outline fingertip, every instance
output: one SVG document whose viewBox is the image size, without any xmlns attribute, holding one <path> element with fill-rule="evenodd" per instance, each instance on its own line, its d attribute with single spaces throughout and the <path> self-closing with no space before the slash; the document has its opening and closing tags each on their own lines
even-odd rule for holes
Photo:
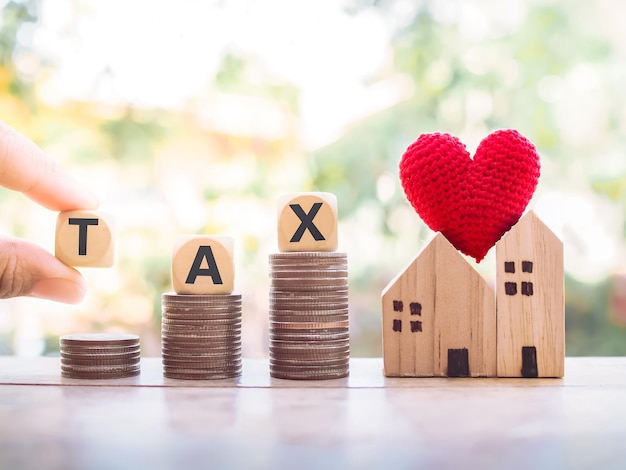
<svg viewBox="0 0 626 470">
<path fill-rule="evenodd" d="M 86 292 L 86 286 L 83 277 L 79 275 L 80 276 L 73 279 L 63 278 L 52 278 L 42 279 L 36 282 L 28 295 L 32 297 L 40 298 L 70 304 L 78 304 L 84 299 Z"/>
</svg>

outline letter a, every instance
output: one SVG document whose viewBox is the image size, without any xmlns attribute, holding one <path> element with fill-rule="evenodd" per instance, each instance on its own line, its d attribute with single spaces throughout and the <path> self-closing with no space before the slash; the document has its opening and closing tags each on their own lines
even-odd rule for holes
<svg viewBox="0 0 626 470">
<path fill-rule="evenodd" d="M 188 284 L 194 284 L 197 276 L 209 276 L 213 279 L 213 284 L 223 284 L 217 264 L 215 260 L 211 246 L 201 245 L 199 247 L 191 268 L 185 282 Z M 208 266 L 207 268 L 202 268 L 202 263 L 205 258 Z"/>
</svg>

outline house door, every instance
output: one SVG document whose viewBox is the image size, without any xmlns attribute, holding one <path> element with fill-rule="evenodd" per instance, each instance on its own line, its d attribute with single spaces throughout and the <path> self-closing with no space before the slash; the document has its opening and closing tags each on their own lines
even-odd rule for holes
<svg viewBox="0 0 626 470">
<path fill-rule="evenodd" d="M 447 377 L 468 377 L 470 374 L 469 369 L 468 350 L 466 347 L 461 349 L 448 349 L 448 370 Z"/>
<path fill-rule="evenodd" d="M 522 348 L 522 367 L 521 371 L 522 377 L 533 378 L 538 377 L 537 357 L 536 352 L 536 347 L 532 346 L 526 346 Z"/>
</svg>

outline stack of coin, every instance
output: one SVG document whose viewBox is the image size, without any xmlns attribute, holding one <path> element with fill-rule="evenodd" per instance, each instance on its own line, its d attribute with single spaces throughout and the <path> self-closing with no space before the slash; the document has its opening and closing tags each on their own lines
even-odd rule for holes
<svg viewBox="0 0 626 470">
<path fill-rule="evenodd" d="M 242 298 L 240 294 L 216 294 L 196 295 L 169 293 L 163 293 L 162 298 L 162 352 L 163 372 L 165 377 L 176 379 L 196 379 L 200 380 L 230 378 L 240 376 L 242 371 L 241 352 L 241 330 Z"/>
<path fill-rule="evenodd" d="M 131 334 L 117 334 L 96 333 L 92 334 L 75 334 L 65 335 L 60 338 L 61 372 L 63 377 L 82 379 L 113 379 L 134 376 L 140 374 L 140 351 L 139 336 Z"/>
<path fill-rule="evenodd" d="M 349 371 L 349 341 L 347 259 L 346 253 L 330 252 L 284 252 L 270 255 L 270 373 L 272 377 L 291 379 L 327 379 L 347 376 Z"/>
</svg>

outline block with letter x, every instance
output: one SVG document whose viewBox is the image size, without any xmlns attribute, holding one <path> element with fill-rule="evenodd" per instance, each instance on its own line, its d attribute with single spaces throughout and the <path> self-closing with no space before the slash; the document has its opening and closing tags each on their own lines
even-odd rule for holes
<svg viewBox="0 0 626 470">
<path fill-rule="evenodd" d="M 333 194 L 321 192 L 311 192 L 307 193 L 299 193 L 287 195 L 278 200 L 278 247 L 280 252 L 329 251 L 335 251 L 338 245 L 337 228 L 337 200 Z"/>
<path fill-rule="evenodd" d="M 234 273 L 233 250 L 234 242 L 232 237 L 221 235 L 190 235 L 179 237 L 174 246 L 172 261 L 172 281 L 174 291 L 178 294 L 193 294 L 197 295 L 212 294 L 231 294 L 234 287 Z"/>
<path fill-rule="evenodd" d="M 78 210 L 59 212 L 57 219 L 55 245 L 55 256 L 67 265 L 78 267 L 109 267 L 113 265 L 114 259 L 114 220 L 110 214 L 98 211 Z"/>
</svg>

